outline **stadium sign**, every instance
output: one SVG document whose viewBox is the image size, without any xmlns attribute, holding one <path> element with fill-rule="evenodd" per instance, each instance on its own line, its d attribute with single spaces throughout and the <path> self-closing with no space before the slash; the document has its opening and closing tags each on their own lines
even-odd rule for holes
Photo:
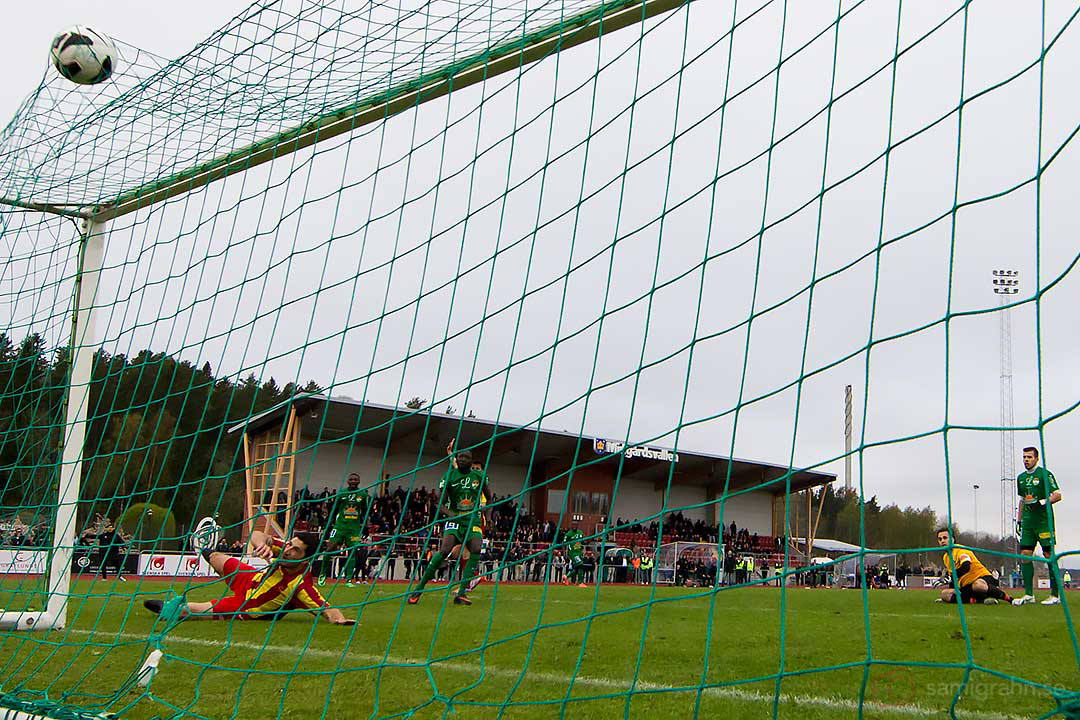
<svg viewBox="0 0 1080 720">
<path fill-rule="evenodd" d="M 627 458 L 640 458 L 664 462 L 678 462 L 679 455 L 666 448 L 656 448 L 644 446 L 628 446 L 625 442 L 600 438 L 595 438 L 593 443 L 595 453 L 599 455 L 622 453 Z"/>
<path fill-rule="evenodd" d="M 162 552 L 160 553 L 142 553 L 138 560 L 138 575 L 157 577 L 216 577 L 217 575 L 207 561 L 198 555 Z M 240 559 L 245 563 L 257 568 L 261 568 L 267 565 L 266 561 L 252 556 L 246 556 Z"/>
<path fill-rule="evenodd" d="M 208 577 L 216 575 L 208 563 L 197 555 L 185 555 L 162 553 L 144 553 L 139 556 L 138 574 L 144 576 L 197 577 Z"/>
<path fill-rule="evenodd" d="M 39 550 L 0 550 L 0 574 L 44 574 L 46 569 L 47 551 Z"/>
</svg>

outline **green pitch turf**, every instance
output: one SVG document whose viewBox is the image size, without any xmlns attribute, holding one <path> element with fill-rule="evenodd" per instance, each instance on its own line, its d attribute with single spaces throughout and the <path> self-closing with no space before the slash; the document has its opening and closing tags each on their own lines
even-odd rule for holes
<svg viewBox="0 0 1080 720">
<path fill-rule="evenodd" d="M 165 638 L 166 659 L 148 694 L 130 692 L 103 708 L 130 718 L 181 717 L 228 718 L 586 718 L 840 718 L 946 717 L 954 700 L 957 717 L 1000 719 L 1044 716 L 1058 707 L 1047 687 L 1067 693 L 1080 690 L 1076 650 L 1062 607 L 965 606 L 966 630 L 957 607 L 935 604 L 932 590 L 872 591 L 865 595 L 849 590 L 750 588 L 711 593 L 691 589 L 628 587 L 498 586 L 485 583 L 474 594 L 472 607 L 454 606 L 443 586 L 434 586 L 417 607 L 404 605 L 403 584 L 326 588 L 332 601 L 360 620 L 356 627 L 335 627 L 302 614 L 280 622 L 184 622 Z M 52 700 L 91 705 L 111 695 L 141 663 L 156 621 L 140 604 L 145 597 L 166 598 L 168 582 L 79 582 L 68 629 L 44 634 L 0 634 L 0 680 L 5 691 L 46 690 Z M 221 583 L 193 588 L 189 599 L 213 599 L 223 591 Z"/>
</svg>

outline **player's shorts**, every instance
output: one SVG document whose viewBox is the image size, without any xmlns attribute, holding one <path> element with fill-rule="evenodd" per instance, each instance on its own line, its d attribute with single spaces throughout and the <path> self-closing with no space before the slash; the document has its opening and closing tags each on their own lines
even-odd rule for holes
<svg viewBox="0 0 1080 720">
<path fill-rule="evenodd" d="M 225 580 L 233 594 L 216 601 L 211 608 L 211 612 L 215 615 L 220 615 L 220 619 L 270 619 L 274 617 L 274 613 L 260 613 L 253 615 L 243 614 L 248 592 L 251 588 L 257 569 L 240 561 L 236 558 L 230 557 L 225 562 L 223 567 Z"/>
<path fill-rule="evenodd" d="M 1050 526 L 1048 518 L 1038 518 L 1022 517 L 1021 524 L 1021 534 L 1019 545 L 1021 549 L 1033 550 L 1037 544 L 1045 548 L 1052 548 L 1055 544 L 1055 536 Z"/>
<path fill-rule="evenodd" d="M 331 529 L 327 537 L 327 543 L 333 543 L 348 546 L 357 545 L 362 542 L 363 530 L 362 526 L 358 524 L 345 523 L 336 525 Z"/>
<path fill-rule="evenodd" d="M 974 603 L 976 601 L 973 593 L 972 592 L 972 587 L 975 581 L 973 583 L 966 586 L 960 586 L 960 597 L 962 602 L 966 604 Z M 991 575 L 985 575 L 976 579 L 976 581 L 980 579 L 986 582 L 989 587 L 998 587 L 1000 582 Z"/>
<path fill-rule="evenodd" d="M 444 526 L 444 536 L 452 536 L 458 539 L 461 544 L 465 546 L 471 537 L 483 538 L 483 533 L 478 520 L 474 521 L 470 520 L 465 522 L 454 520 L 452 521 L 447 521 Z"/>
<path fill-rule="evenodd" d="M 583 556 L 579 555 L 568 555 L 568 564 L 570 571 L 574 571 L 580 568 L 583 564 Z"/>
</svg>

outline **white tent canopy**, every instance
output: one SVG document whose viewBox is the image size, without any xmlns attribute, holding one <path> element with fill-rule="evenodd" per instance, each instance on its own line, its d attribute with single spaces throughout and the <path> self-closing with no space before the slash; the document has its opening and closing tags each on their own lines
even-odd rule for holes
<svg viewBox="0 0 1080 720">
<path fill-rule="evenodd" d="M 824 538 L 815 538 L 813 542 L 813 548 L 827 552 L 853 553 L 861 551 L 865 549 L 868 552 L 876 552 L 869 548 L 863 548 L 857 545 L 836 540 Z M 798 545 L 806 545 L 806 540 L 803 538 L 791 538 Z"/>
</svg>

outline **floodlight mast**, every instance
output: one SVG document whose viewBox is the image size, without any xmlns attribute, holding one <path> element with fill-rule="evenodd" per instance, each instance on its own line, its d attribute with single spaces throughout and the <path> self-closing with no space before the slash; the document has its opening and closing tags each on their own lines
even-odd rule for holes
<svg viewBox="0 0 1080 720">
<path fill-rule="evenodd" d="M 999 316 L 1000 384 L 1000 448 L 1001 452 L 1000 465 L 1000 537 L 1010 538 L 1014 510 L 1015 482 L 1016 473 L 1015 468 L 1014 409 L 1010 305 L 1020 290 L 1020 271 L 1013 269 L 994 269 L 992 273 L 992 290 L 999 298 Z"/>
<path fill-rule="evenodd" d="M 978 543 L 978 491 L 981 485 L 973 484 L 973 496 L 974 530 L 975 542 Z"/>
</svg>

